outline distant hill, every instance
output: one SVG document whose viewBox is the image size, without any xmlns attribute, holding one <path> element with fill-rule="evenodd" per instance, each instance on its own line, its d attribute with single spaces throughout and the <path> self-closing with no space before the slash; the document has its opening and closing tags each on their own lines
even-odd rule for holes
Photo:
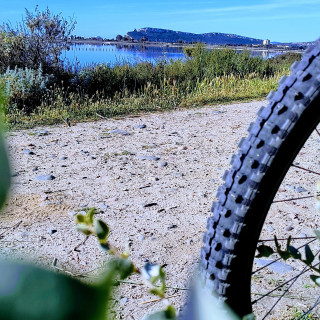
<svg viewBox="0 0 320 320">
<path fill-rule="evenodd" d="M 202 42 L 207 44 L 218 45 L 239 45 L 262 44 L 263 41 L 261 39 L 257 39 L 231 34 L 219 33 L 215 32 L 211 33 L 197 34 L 164 29 L 145 27 L 147 28 L 136 29 L 127 33 L 127 35 L 135 40 L 139 41 L 143 39 L 154 42 L 165 42 L 170 43 L 179 42 L 183 43 Z"/>
</svg>

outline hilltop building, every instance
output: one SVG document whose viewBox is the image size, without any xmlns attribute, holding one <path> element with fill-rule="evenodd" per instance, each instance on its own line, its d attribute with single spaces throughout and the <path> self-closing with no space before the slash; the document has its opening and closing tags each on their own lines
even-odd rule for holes
<svg viewBox="0 0 320 320">
<path fill-rule="evenodd" d="M 269 39 L 265 39 L 264 41 L 263 39 L 263 45 L 265 46 L 269 46 L 270 44 L 270 40 Z"/>
</svg>

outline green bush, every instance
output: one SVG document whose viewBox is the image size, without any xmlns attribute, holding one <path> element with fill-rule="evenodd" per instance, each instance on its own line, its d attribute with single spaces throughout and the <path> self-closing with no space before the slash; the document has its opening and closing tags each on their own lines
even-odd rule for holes
<svg viewBox="0 0 320 320">
<path fill-rule="evenodd" d="M 44 75 L 41 66 L 36 70 L 25 68 L 24 69 L 15 67 L 13 70 L 7 69 L 6 73 L 0 76 L 0 82 L 2 82 L 11 107 L 15 107 L 28 113 L 33 110 L 35 106 L 39 105 L 39 101 L 41 101 L 42 97 L 48 90 L 49 85 L 53 82 L 53 76 Z"/>
<path fill-rule="evenodd" d="M 61 16 L 61 14 L 53 15 L 48 8 L 40 12 L 37 6 L 33 12 L 26 10 L 26 16 L 21 23 L 14 28 L 9 24 L 3 24 L 0 28 L 0 71 L 4 72 L 7 68 L 22 67 L 35 68 L 42 67 L 47 74 L 63 67 L 63 62 L 61 59 L 61 51 L 69 49 L 70 43 L 70 36 L 75 26 L 75 22 L 71 19 L 68 21 Z"/>
</svg>

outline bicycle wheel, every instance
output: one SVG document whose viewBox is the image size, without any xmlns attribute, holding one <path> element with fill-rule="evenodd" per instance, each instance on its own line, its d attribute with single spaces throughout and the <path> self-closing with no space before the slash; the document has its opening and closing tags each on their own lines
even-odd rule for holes
<svg viewBox="0 0 320 320">
<path fill-rule="evenodd" d="M 298 153 L 320 121 L 320 40 L 316 45 L 308 49 L 299 63 L 294 63 L 291 68 L 291 75 L 280 80 L 278 90 L 268 95 L 269 105 L 260 109 L 256 122 L 250 125 L 248 137 L 240 142 L 238 154 L 234 156 L 231 162 L 232 168 L 224 174 L 224 184 L 219 189 L 217 195 L 218 200 L 212 207 L 213 216 L 208 219 L 207 231 L 204 237 L 204 246 L 201 253 L 201 266 L 206 286 L 225 300 L 238 315 L 242 316 L 252 312 L 252 304 L 251 279 L 256 249 L 262 229 L 270 207 L 277 191 Z"/>
</svg>

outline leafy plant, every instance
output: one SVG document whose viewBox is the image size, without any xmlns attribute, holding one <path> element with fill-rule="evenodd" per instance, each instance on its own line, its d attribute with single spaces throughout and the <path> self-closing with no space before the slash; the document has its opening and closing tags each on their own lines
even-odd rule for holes
<svg viewBox="0 0 320 320">
<path fill-rule="evenodd" d="M 60 69 L 63 63 L 61 59 L 61 51 L 69 49 L 70 43 L 70 36 L 75 27 L 76 22 L 72 19 L 66 20 L 59 14 L 53 15 L 48 8 L 41 12 L 36 5 L 34 12 L 25 10 L 26 15 L 18 26 L 14 28 L 9 24 L 3 24 L 0 28 L 0 69 L 13 68 L 16 66 L 20 67 L 37 68 L 42 67 L 46 73 L 50 73 L 50 71 Z"/>
<path fill-rule="evenodd" d="M 133 263 L 128 260 L 129 254 L 126 252 L 120 253 L 118 249 L 109 243 L 108 239 L 109 231 L 108 225 L 100 219 L 95 219 L 94 216 L 96 212 L 96 208 L 91 208 L 87 210 L 86 214 L 77 214 L 76 217 L 77 230 L 88 236 L 92 235 L 96 237 L 101 248 L 108 253 L 116 257 L 118 260 L 117 264 L 120 264 L 125 267 L 125 271 L 122 275 L 124 279 L 133 273 L 141 274 L 142 277 L 149 289 L 150 293 L 164 299 L 166 290 L 165 273 L 163 269 L 158 265 L 147 263 L 142 270 L 139 270 Z M 175 319 L 174 307 L 170 306 L 166 313 L 171 317 L 163 319 Z"/>
<path fill-rule="evenodd" d="M 6 73 L 0 76 L 0 80 L 4 85 L 5 91 L 7 96 L 9 100 L 9 104 L 23 110 L 28 113 L 34 109 L 34 107 L 42 97 L 48 90 L 49 85 L 53 80 L 53 76 L 44 75 L 41 66 L 36 70 L 27 68 L 23 68 L 25 69 L 15 67 L 13 70 L 7 69 Z"/>
</svg>

